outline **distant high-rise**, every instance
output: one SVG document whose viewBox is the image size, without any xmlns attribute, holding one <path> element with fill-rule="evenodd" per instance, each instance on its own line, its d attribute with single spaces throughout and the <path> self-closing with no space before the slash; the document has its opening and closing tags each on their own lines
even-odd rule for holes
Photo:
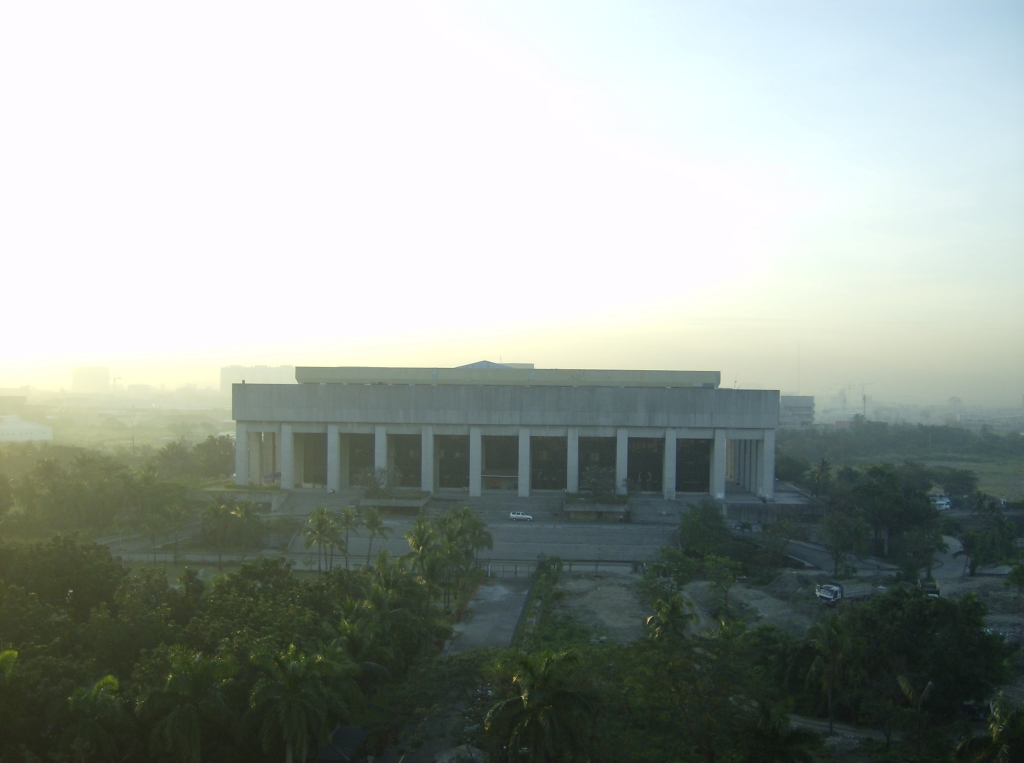
<svg viewBox="0 0 1024 763">
<path fill-rule="evenodd" d="M 244 366 L 237 365 L 220 368 L 220 391 L 227 396 L 231 393 L 231 385 L 244 382 L 258 384 L 292 384 L 296 383 L 294 366 Z"/>
<path fill-rule="evenodd" d="M 110 369 L 105 367 L 75 367 L 72 371 L 72 392 L 90 394 L 106 394 L 110 392 Z"/>
<path fill-rule="evenodd" d="M 814 396 L 781 395 L 780 400 L 780 415 L 779 424 L 780 428 L 799 428 L 813 426 L 815 414 Z"/>
</svg>

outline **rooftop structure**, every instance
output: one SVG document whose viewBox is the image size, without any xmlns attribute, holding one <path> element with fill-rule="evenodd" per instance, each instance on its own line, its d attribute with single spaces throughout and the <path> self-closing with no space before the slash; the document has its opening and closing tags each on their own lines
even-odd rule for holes
<svg viewBox="0 0 1024 763">
<path fill-rule="evenodd" d="M 17 415 L 5 415 L 0 417 L 0 442 L 20 442 L 43 441 L 53 441 L 52 427 L 24 421 Z"/>
</svg>

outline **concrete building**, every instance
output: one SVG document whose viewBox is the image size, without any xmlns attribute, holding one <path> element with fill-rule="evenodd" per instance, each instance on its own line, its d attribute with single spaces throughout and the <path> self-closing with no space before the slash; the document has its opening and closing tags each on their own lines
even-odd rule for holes
<svg viewBox="0 0 1024 763">
<path fill-rule="evenodd" d="M 295 384 L 295 366 L 244 366 L 234 365 L 220 368 L 220 392 L 225 395 L 230 394 L 232 385 L 245 381 L 251 384 Z"/>
<path fill-rule="evenodd" d="M 815 405 L 813 396 L 781 395 L 780 400 L 780 409 L 779 424 L 780 428 L 799 428 L 813 426 L 815 417 Z"/>
<path fill-rule="evenodd" d="M 53 441 L 52 427 L 21 420 L 19 415 L 5 415 L 0 417 L 0 443 L 13 442 L 48 441 Z"/>
<path fill-rule="evenodd" d="M 779 419 L 778 391 L 719 389 L 719 372 L 533 369 L 489 363 L 457 368 L 297 368 L 295 384 L 233 384 L 232 393 L 233 418 L 236 422 L 236 483 L 244 485 L 279 479 L 282 488 L 325 487 L 336 491 L 356 484 L 373 470 L 392 469 L 402 486 L 429 492 L 461 490 L 476 498 L 486 491 L 508 490 L 523 498 L 538 490 L 577 492 L 596 469 L 615 477 L 608 482 L 621 494 L 629 489 L 675 497 L 677 493 L 707 494 L 723 500 L 728 479 L 761 498 L 773 498 L 775 434 Z"/>
</svg>

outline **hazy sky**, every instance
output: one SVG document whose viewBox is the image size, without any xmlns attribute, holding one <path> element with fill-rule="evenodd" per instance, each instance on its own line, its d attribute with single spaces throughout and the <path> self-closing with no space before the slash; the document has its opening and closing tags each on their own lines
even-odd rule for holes
<svg viewBox="0 0 1024 763">
<path fill-rule="evenodd" d="M 69 386 L 72 365 L 107 365 L 122 383 L 214 384 L 221 364 L 454 365 L 484 359 L 533 362 L 540 366 L 722 370 L 724 386 L 798 389 L 810 394 L 862 382 L 880 399 L 1020 405 L 1024 388 L 1024 4 L 1017 2 L 759 2 L 217 3 L 3 3 L 0 15 L 0 385 Z"/>
</svg>

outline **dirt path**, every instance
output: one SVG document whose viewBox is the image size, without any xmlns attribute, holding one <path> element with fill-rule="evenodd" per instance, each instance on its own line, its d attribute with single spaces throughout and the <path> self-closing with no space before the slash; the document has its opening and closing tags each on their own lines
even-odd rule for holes
<svg viewBox="0 0 1024 763">
<path fill-rule="evenodd" d="M 644 605 L 636 589 L 637 575 L 611 573 L 563 573 L 556 588 L 564 596 L 556 605 L 555 610 L 570 614 L 579 622 L 590 629 L 598 636 L 616 643 L 628 643 L 645 636 L 645 620 L 651 613 Z"/>
</svg>

